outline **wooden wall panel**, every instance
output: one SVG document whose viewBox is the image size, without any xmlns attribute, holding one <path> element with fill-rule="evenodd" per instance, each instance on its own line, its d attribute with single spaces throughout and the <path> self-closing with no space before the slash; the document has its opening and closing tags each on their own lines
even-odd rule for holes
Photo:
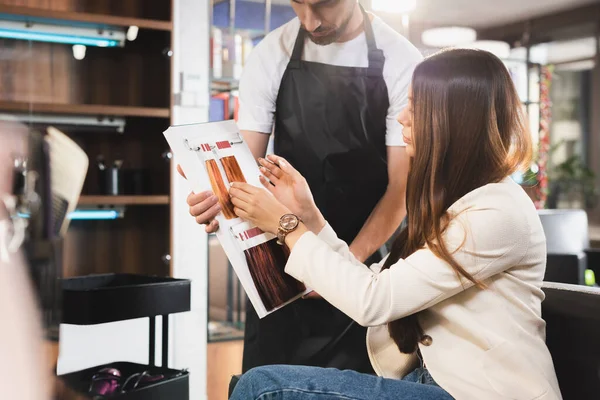
<svg viewBox="0 0 600 400">
<path fill-rule="evenodd" d="M 92 13 L 160 20 L 170 20 L 171 16 L 171 2 L 167 0 L 0 0 L 0 4 L 16 6 L 24 6 L 59 11 L 70 11 Z"/>
<path fill-rule="evenodd" d="M 27 102 L 38 102 L 68 104 L 90 104 L 151 107 L 168 107 L 170 102 L 169 90 L 170 80 L 170 59 L 164 55 L 162 50 L 169 47 L 169 33 L 154 31 L 141 31 L 137 40 L 133 42 L 127 42 L 125 48 L 106 48 L 88 47 L 84 60 L 78 61 L 73 58 L 71 46 L 62 44 L 5 40 L 0 39 L 0 50 L 2 54 L 0 58 L 0 100 Z"/>
</svg>

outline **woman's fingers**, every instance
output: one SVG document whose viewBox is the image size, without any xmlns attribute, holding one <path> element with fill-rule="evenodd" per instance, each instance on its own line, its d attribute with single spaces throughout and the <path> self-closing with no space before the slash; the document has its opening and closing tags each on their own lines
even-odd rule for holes
<svg viewBox="0 0 600 400">
<path fill-rule="evenodd" d="M 264 167 L 260 167 L 260 172 L 272 182 L 276 185 L 279 183 L 279 178 L 275 175 L 268 169 Z"/>
<path fill-rule="evenodd" d="M 237 187 L 232 186 L 229 191 L 230 196 L 234 199 L 239 199 L 247 203 L 251 202 L 252 200 L 252 195 L 249 193 Z"/>
<path fill-rule="evenodd" d="M 274 184 L 263 176 L 259 176 L 259 179 L 262 185 L 270 192 L 274 195 L 275 194 L 274 189 L 275 191 L 275 187 Z"/>
<path fill-rule="evenodd" d="M 265 173 L 266 170 L 266 175 L 270 180 L 272 176 L 273 177 L 280 179 L 284 175 L 283 171 L 279 168 L 279 166 L 267 160 L 261 158 L 260 160 L 259 158 L 259 162 L 261 165 L 261 172 Z"/>
<path fill-rule="evenodd" d="M 251 195 L 257 195 L 260 191 L 261 189 L 257 187 L 247 183 L 241 182 L 232 182 L 230 186 L 235 189 L 242 191 Z"/>
<path fill-rule="evenodd" d="M 296 176 L 300 176 L 300 175 L 296 169 L 292 167 L 290 163 L 285 159 L 281 157 L 274 155 L 268 155 L 267 159 L 278 166 L 281 171 L 288 174 Z"/>
<path fill-rule="evenodd" d="M 249 215 L 244 210 L 237 207 L 234 207 L 234 213 L 239 217 L 245 220 L 249 220 Z"/>
</svg>

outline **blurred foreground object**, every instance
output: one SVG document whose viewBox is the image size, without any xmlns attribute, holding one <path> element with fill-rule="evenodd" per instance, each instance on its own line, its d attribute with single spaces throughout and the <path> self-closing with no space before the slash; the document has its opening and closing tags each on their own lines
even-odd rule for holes
<svg viewBox="0 0 600 400">
<path fill-rule="evenodd" d="M 0 311 L 3 317 L 3 328 L 0 332 L 0 390 L 4 399 L 40 400 L 65 397 L 55 395 L 52 380 L 56 362 L 56 355 L 48 357 L 47 347 L 51 341 L 57 343 L 60 320 L 61 301 L 60 280 L 62 273 L 62 264 L 60 258 L 61 241 L 68 227 L 67 214 L 76 206 L 88 168 L 88 158 L 79 146 L 61 132 L 51 127 L 44 133 L 32 131 L 25 125 L 9 121 L 0 121 L 0 222 Z"/>
</svg>

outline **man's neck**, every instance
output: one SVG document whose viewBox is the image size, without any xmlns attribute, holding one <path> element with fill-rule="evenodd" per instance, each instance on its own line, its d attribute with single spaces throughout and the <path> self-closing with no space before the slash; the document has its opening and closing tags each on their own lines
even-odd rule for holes
<svg viewBox="0 0 600 400">
<path fill-rule="evenodd" d="M 339 38 L 336 42 L 341 43 L 349 41 L 359 36 L 364 30 L 364 19 L 363 14 L 358 4 L 355 4 L 351 18 L 347 26 L 345 31 Z"/>
</svg>

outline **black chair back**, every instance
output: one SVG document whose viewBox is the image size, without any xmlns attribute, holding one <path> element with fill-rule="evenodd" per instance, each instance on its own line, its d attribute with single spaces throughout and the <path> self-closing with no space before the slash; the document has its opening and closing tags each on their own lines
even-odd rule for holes
<svg viewBox="0 0 600 400">
<path fill-rule="evenodd" d="M 542 305 L 542 314 L 547 323 L 547 344 L 552 355 L 562 394 L 565 400 L 575 400 L 596 399 L 600 398 L 600 288 L 545 282 L 543 288 L 546 298 Z"/>
</svg>

